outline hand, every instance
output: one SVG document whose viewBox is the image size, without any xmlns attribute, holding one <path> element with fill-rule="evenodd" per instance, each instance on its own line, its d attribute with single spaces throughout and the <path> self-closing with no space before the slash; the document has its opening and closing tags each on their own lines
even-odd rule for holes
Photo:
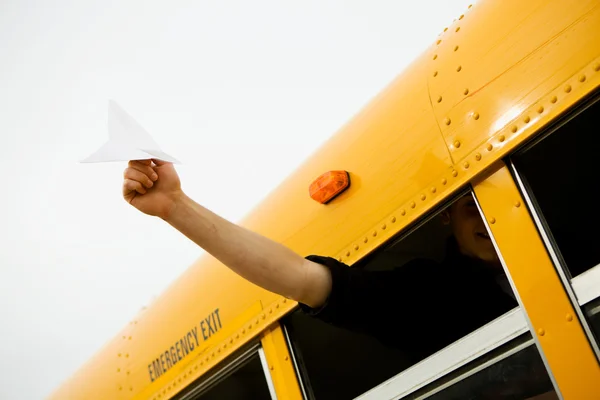
<svg viewBox="0 0 600 400">
<path fill-rule="evenodd" d="M 180 180 L 173 164 L 154 159 L 150 160 L 141 160 L 129 161 L 128 168 L 124 170 L 123 194 L 124 199 L 133 206 L 146 214 L 166 219 L 182 195 Z"/>
</svg>

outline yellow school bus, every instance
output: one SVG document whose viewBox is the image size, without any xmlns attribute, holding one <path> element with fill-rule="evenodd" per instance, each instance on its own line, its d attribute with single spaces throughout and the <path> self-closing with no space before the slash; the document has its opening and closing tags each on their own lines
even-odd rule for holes
<svg viewBox="0 0 600 400">
<path fill-rule="evenodd" d="M 482 0 L 467 9 L 405 70 L 251 212 L 240 224 L 283 244 L 303 256 L 317 254 L 336 258 L 352 268 L 385 269 L 416 257 L 440 257 L 447 232 L 435 217 L 464 195 L 472 195 L 500 259 L 509 289 L 519 305 L 442 349 L 414 363 L 403 361 L 402 353 L 359 333 L 346 331 L 303 314 L 296 303 L 252 285 L 206 254 L 167 288 L 156 301 L 140 313 L 54 393 L 50 399 L 378 399 L 531 398 L 600 399 L 600 250 L 593 190 L 600 170 L 595 158 L 600 128 L 600 0 L 533 0 Z M 342 192 L 326 203 L 311 195 L 309 188 L 327 190 L 337 170 L 350 179 Z M 413 322 L 401 312 L 373 310 L 377 315 L 397 321 L 398 329 L 409 330 Z M 462 313 L 439 304 L 422 311 L 431 318 Z M 424 294 L 406 307 L 418 307 L 429 295 L 426 281 L 413 283 Z M 425 339 L 408 344 L 416 348 L 426 345 Z"/>
</svg>

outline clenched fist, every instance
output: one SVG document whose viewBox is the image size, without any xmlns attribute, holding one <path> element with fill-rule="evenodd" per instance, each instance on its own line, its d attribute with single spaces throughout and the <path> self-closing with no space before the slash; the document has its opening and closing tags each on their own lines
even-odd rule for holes
<svg viewBox="0 0 600 400">
<path fill-rule="evenodd" d="M 123 196 L 125 200 L 139 210 L 149 215 L 157 216 L 166 220 L 176 203 L 181 197 L 182 193 L 180 180 L 173 164 L 154 159 L 150 160 L 143 160 L 129 161 L 128 168 L 124 170 Z"/>
</svg>

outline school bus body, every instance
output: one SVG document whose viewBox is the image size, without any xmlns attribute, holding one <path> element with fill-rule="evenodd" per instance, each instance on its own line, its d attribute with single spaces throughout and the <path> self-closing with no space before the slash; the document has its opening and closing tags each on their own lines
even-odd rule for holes
<svg viewBox="0 0 600 400">
<path fill-rule="evenodd" d="M 316 254 L 332 256 L 352 265 L 440 203 L 464 184 L 485 178 L 490 170 L 497 170 L 497 162 L 600 85 L 600 1 L 487 1 L 480 1 L 453 22 L 430 47 L 276 189 L 240 223 L 246 227 L 286 245 L 301 255 Z M 261 336 L 279 398 L 302 398 L 277 320 L 294 308 L 296 304 L 244 281 L 210 256 L 203 256 L 169 287 L 154 303 L 138 315 L 124 329 L 52 395 L 52 399 L 151 399 L 170 398 L 253 338 Z M 346 170 L 350 173 L 351 187 L 326 206 L 309 198 L 308 186 L 316 177 L 329 170 Z M 580 370 L 572 371 L 573 379 L 585 369 L 598 386 L 600 373 L 587 354 Z M 568 399 L 569 375 L 563 375 L 558 381 Z M 166 363 L 167 353 L 174 359 Z"/>
</svg>

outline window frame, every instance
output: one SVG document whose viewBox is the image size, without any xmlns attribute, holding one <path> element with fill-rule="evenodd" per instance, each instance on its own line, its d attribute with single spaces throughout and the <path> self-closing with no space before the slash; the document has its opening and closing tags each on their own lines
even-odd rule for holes
<svg viewBox="0 0 600 400">
<path fill-rule="evenodd" d="M 186 392 L 174 398 L 178 400 L 191 400 L 205 393 L 216 385 L 222 382 L 239 369 L 244 366 L 246 362 L 256 355 L 258 355 L 264 374 L 269 392 L 272 400 L 277 400 L 277 396 L 275 390 L 273 380 L 270 374 L 264 350 L 260 342 L 255 342 L 243 350 L 220 368 L 215 368 L 215 370 L 211 375 L 197 383 L 193 383 L 183 390 Z"/>
<path fill-rule="evenodd" d="M 516 308 L 482 327 L 411 367 L 361 395 L 355 400 L 377 400 L 402 398 L 430 384 L 463 366 L 487 354 L 514 339 L 528 333 L 530 329 L 525 316 L 521 308 Z M 529 339 L 526 343 L 532 344 L 534 339 Z M 461 378 L 467 377 L 461 374 Z"/>
<path fill-rule="evenodd" d="M 596 271 L 591 278 L 585 273 L 599 268 L 599 264 L 583 273 L 573 278 L 560 252 L 560 248 L 555 240 L 539 206 L 534 199 L 534 194 L 530 187 L 526 184 L 513 160 L 514 156 L 522 153 L 542 142 L 545 138 L 555 133 L 595 104 L 600 101 L 600 90 L 571 109 L 566 115 L 558 118 L 556 122 L 541 132 L 532 140 L 509 155 L 506 161 L 514 181 L 527 206 L 528 211 L 558 275 L 569 298 L 597 359 L 600 363 L 600 339 L 596 340 L 594 334 L 584 313 L 583 307 L 578 296 L 587 296 L 584 292 L 588 286 L 584 282 L 588 279 L 594 279 L 590 282 L 600 284 L 600 272 Z M 600 290 L 597 290 L 596 298 L 600 296 Z M 589 301 L 596 299 L 592 297 Z"/>
</svg>

